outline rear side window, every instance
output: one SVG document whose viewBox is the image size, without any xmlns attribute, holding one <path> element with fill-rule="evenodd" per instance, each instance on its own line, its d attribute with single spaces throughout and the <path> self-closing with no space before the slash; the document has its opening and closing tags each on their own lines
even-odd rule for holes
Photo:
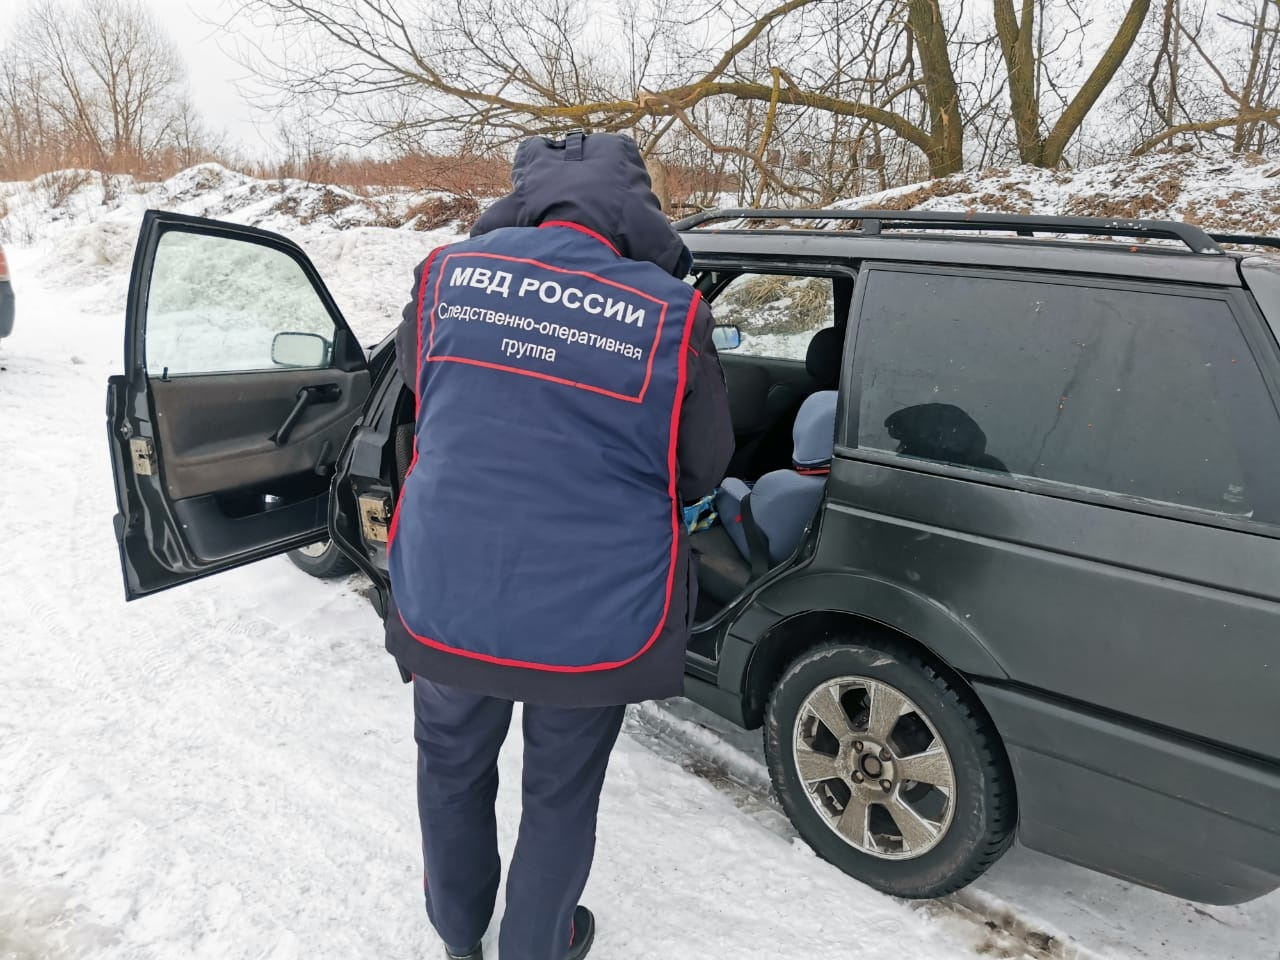
<svg viewBox="0 0 1280 960">
<path fill-rule="evenodd" d="M 1138 289 L 1121 290 L 1073 283 L 877 270 L 869 278 L 857 338 L 861 391 L 858 416 L 858 446 L 908 457 L 1055 482 L 1274 523 L 1280 520 L 1280 417 L 1247 343 L 1225 300 Z"/>
</svg>

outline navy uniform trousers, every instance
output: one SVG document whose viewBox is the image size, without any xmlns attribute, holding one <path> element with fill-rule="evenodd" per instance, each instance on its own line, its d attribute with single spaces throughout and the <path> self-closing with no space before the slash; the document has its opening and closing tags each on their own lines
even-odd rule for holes
<svg viewBox="0 0 1280 960">
<path fill-rule="evenodd" d="M 521 820 L 517 844 L 508 870 L 505 909 L 498 947 L 503 960 L 563 960 L 571 941 L 572 914 L 586 883 L 594 854 L 598 805 L 609 757 L 622 723 L 625 707 L 557 708 L 526 704 L 523 708 L 524 747 Z M 414 677 L 415 735 L 418 745 L 418 796 L 425 866 L 424 885 L 427 914 L 446 946 L 461 951 L 480 941 L 490 923 L 500 881 L 501 863 L 497 846 L 495 803 L 499 780 L 496 758 L 510 726 L 513 702 L 475 694 Z"/>
</svg>

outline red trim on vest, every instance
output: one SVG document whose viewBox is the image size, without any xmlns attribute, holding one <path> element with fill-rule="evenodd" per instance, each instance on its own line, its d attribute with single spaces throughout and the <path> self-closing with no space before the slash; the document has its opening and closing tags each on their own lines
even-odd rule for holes
<svg viewBox="0 0 1280 960">
<path fill-rule="evenodd" d="M 794 467 L 795 472 L 804 476 L 818 476 L 830 474 L 830 466 L 825 467 L 811 468 Z"/>
<path fill-rule="evenodd" d="M 596 240 L 608 247 L 616 256 L 622 256 L 617 247 L 604 236 L 590 228 L 574 222 L 559 220 L 549 220 L 540 224 L 538 228 L 559 227 L 575 230 Z"/>
<path fill-rule="evenodd" d="M 424 263 L 417 297 L 416 337 L 417 347 L 417 355 L 415 359 L 415 382 L 412 387 L 415 395 L 415 423 L 413 455 L 400 489 L 388 532 L 387 548 L 388 556 L 397 533 L 401 506 L 407 481 L 418 461 L 416 422 L 421 403 L 420 390 L 420 382 L 422 355 L 422 327 L 421 318 L 425 295 L 427 277 L 436 256 L 444 247 L 437 247 L 428 257 Z"/>
<path fill-rule="evenodd" d="M 484 258 L 529 265 L 554 272 L 586 278 L 627 292 L 653 303 L 660 308 L 658 321 L 650 348 L 644 381 L 637 396 L 621 394 L 599 387 L 497 363 L 447 355 L 434 355 L 434 335 L 436 320 L 436 306 L 430 312 L 431 331 L 429 337 L 427 362 L 455 362 L 558 383 L 628 402 L 642 403 L 652 376 L 653 363 L 664 325 L 669 304 L 637 289 L 589 272 L 558 267 L 537 260 L 490 253 L 477 253 L 450 254 L 445 257 L 435 286 L 434 303 L 438 306 L 440 302 L 440 290 L 447 268 L 448 260 L 455 256 Z M 687 333 L 684 342 L 687 347 L 689 339 Z M 421 305 L 418 313 L 421 319 Z"/>
<path fill-rule="evenodd" d="M 460 649 L 417 634 L 409 627 L 397 606 L 397 612 L 407 634 L 424 645 L 443 652 L 491 664 L 555 673 L 590 673 L 624 667 L 637 660 L 651 649 L 665 628 L 669 617 L 679 550 L 682 515 L 677 489 L 677 463 L 678 431 L 687 378 L 686 364 L 682 360 L 688 347 L 700 298 L 700 292 L 695 289 L 685 321 L 679 355 L 680 359 L 669 436 L 668 459 L 669 476 L 668 491 L 672 506 L 672 542 L 662 614 L 651 636 L 641 649 L 626 660 L 577 666 L 551 665 L 498 657 Z"/>
</svg>

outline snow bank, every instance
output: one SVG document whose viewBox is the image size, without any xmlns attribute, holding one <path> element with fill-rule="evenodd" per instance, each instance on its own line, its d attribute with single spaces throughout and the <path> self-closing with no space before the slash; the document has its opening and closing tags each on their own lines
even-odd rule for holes
<svg viewBox="0 0 1280 960">
<path fill-rule="evenodd" d="M 859 197 L 836 205 L 849 208 L 909 210 L 964 210 L 1026 214 L 1184 220 L 1213 231 L 1272 235 L 1280 234 L 1280 164 L 1254 155 L 1239 158 L 1222 151 L 1168 152 L 1107 163 L 1074 171 L 1053 171 L 1026 166 L 957 175 Z"/>
<path fill-rule="evenodd" d="M 1197 224 L 1212 232 L 1280 235 L 1280 166 L 1256 156 L 1241 158 L 1222 152 L 1185 153 L 1170 149 L 1164 153 L 1104 164 L 1077 171 L 1052 171 L 1026 166 L 956 175 L 845 200 L 833 205 L 845 209 L 970 211 L 1128 219 L 1172 219 Z M 743 289 L 744 296 L 733 297 L 735 287 L 753 281 L 738 280 L 727 291 L 717 316 L 740 327 L 743 337 L 740 353 L 803 359 L 814 330 L 831 322 L 829 295 L 822 318 L 812 314 L 796 307 L 805 280 L 787 284 L 757 283 L 758 290 Z"/>
<path fill-rule="evenodd" d="M 156 184 L 118 175 L 106 181 L 91 171 L 62 171 L 27 182 L 0 183 L 0 243 L 15 248 L 31 248 L 37 275 L 72 292 L 94 289 L 101 307 L 120 312 L 125 308 L 127 280 L 143 211 L 156 209 L 247 225 L 278 233 L 299 244 L 317 268 L 350 325 L 365 343 L 374 343 L 395 327 L 403 305 L 412 295 L 412 270 L 434 247 L 458 238 L 457 224 L 429 227 L 439 221 L 424 214 L 442 195 L 428 192 L 389 191 L 366 197 L 338 187 L 288 179 L 260 180 L 213 164 L 201 164 Z M 25 277 L 16 274 L 13 281 L 20 292 Z M 448 202 L 436 202 L 436 208 L 448 211 Z"/>
<path fill-rule="evenodd" d="M 412 293 L 412 270 L 434 247 L 458 238 L 459 224 L 439 223 L 456 206 L 465 215 L 466 204 L 433 192 L 385 191 L 369 197 L 343 188 L 288 179 L 261 180 L 213 164 L 201 164 L 156 184 L 121 176 L 104 179 L 87 170 L 58 171 L 29 182 L 0 183 L 0 243 L 35 249 L 36 271 L 68 290 L 94 288 L 108 310 L 124 309 L 128 273 L 142 212 L 152 208 L 235 222 L 277 232 L 300 244 L 321 273 L 349 323 L 365 343 L 375 342 L 391 330 Z M 949 209 L 1107 217 L 1184 219 L 1216 231 L 1280 234 L 1280 164 L 1216 151 L 1185 153 L 1174 150 L 1070 172 L 1021 167 L 958 175 L 842 201 L 844 208 Z M 802 358 L 812 331 L 788 329 L 778 323 L 784 303 L 756 304 L 745 321 L 743 352 Z"/>
</svg>

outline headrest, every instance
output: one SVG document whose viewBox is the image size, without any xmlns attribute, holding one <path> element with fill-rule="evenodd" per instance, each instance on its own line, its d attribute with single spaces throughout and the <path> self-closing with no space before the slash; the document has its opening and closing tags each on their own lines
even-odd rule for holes
<svg viewBox="0 0 1280 960">
<path fill-rule="evenodd" d="M 806 356 L 806 368 L 810 377 L 823 389 L 834 389 L 839 387 L 845 327 L 828 327 L 817 331 L 810 341 Z"/>
<path fill-rule="evenodd" d="M 829 465 L 833 455 L 834 437 L 838 391 L 828 390 L 812 394 L 803 403 L 797 415 L 793 429 L 793 464 L 797 470 L 811 470 Z"/>
</svg>

